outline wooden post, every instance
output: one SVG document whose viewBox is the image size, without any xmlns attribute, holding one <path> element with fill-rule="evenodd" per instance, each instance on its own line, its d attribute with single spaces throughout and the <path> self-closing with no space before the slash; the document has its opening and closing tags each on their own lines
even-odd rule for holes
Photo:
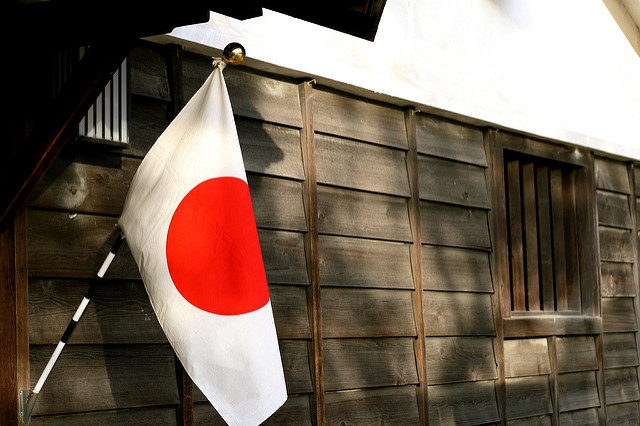
<svg viewBox="0 0 640 426">
<path fill-rule="evenodd" d="M 0 365 L 4 366 L 0 370 L 0 425 L 20 424 L 18 396 L 21 389 L 27 389 L 29 385 L 29 348 L 28 325 L 27 253 L 26 230 L 26 211 L 20 210 L 12 222 L 0 230 Z"/>
<path fill-rule="evenodd" d="M 319 270 L 319 233 L 317 195 L 317 184 L 313 108 L 313 81 L 304 81 L 299 86 L 299 92 L 302 114 L 303 128 L 301 132 L 302 155 L 305 172 L 305 180 L 303 184 L 303 200 L 307 222 L 308 231 L 305 236 L 305 253 L 310 286 L 309 284 L 307 297 L 312 339 L 309 349 L 310 364 L 312 370 L 314 393 L 314 403 L 312 407 L 314 425 L 322 425 L 326 423 L 324 389 L 323 349 L 322 330 L 321 294 Z"/>
<path fill-rule="evenodd" d="M 419 184 L 417 142 L 415 109 L 407 109 L 404 113 L 408 144 L 408 150 L 406 160 L 411 196 L 408 202 L 409 218 L 412 236 L 412 244 L 410 250 L 410 254 L 414 286 L 412 297 L 413 311 L 416 324 L 417 336 L 414 349 L 415 353 L 419 383 L 418 392 L 418 406 L 422 424 L 428 424 L 429 420 L 426 348 L 426 332 L 424 314 L 424 299 L 422 259 L 422 242 L 420 212 Z"/>
</svg>

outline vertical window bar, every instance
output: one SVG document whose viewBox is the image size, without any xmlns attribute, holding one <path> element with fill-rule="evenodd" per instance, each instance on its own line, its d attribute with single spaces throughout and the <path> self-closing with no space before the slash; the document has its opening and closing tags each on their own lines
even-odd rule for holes
<svg viewBox="0 0 640 426">
<path fill-rule="evenodd" d="M 507 162 L 507 186 L 510 240 L 510 254 L 512 293 L 512 309 L 515 311 L 526 311 L 526 295 L 525 290 L 523 240 L 520 177 L 520 166 L 519 161 L 515 160 Z"/>
<path fill-rule="evenodd" d="M 580 311 L 580 272 L 578 251 L 580 248 L 577 243 L 577 220 L 575 207 L 574 174 L 571 170 L 563 172 L 563 191 L 565 202 L 565 247 L 567 258 L 566 262 L 567 278 L 567 309 L 571 311 Z"/>
<path fill-rule="evenodd" d="M 540 265 L 540 275 L 542 306 L 542 311 L 555 311 L 555 306 L 554 278 L 553 273 L 554 268 L 553 261 L 553 237 L 551 227 L 551 209 L 549 185 L 549 169 L 545 166 L 536 168 L 536 186 L 538 213 L 538 222 Z"/>
<path fill-rule="evenodd" d="M 537 216 L 535 182 L 535 171 L 533 163 L 529 163 L 522 166 L 522 190 L 523 212 L 523 219 L 525 238 L 525 248 L 524 252 L 525 256 L 526 276 L 527 306 L 527 311 L 540 311 L 540 285 L 538 265 L 538 235 Z"/>
<path fill-rule="evenodd" d="M 552 221 L 554 263 L 556 298 L 556 308 L 559 312 L 568 310 L 567 293 L 566 260 L 565 247 L 565 238 L 564 203 L 562 179 L 562 173 L 560 169 L 555 169 L 550 172 L 550 182 Z"/>
</svg>

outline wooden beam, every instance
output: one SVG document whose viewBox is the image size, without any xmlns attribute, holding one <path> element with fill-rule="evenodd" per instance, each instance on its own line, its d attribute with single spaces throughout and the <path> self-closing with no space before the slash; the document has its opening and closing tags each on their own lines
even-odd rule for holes
<svg viewBox="0 0 640 426">
<path fill-rule="evenodd" d="M 7 226 L 13 216 L 24 204 L 30 193 L 69 139 L 75 134 L 78 124 L 103 89 L 113 73 L 129 53 L 134 40 L 115 40 L 110 43 L 90 48 L 67 84 L 48 109 L 36 120 L 33 130 L 14 159 L 5 170 L 0 198 L 0 228 Z"/>
</svg>

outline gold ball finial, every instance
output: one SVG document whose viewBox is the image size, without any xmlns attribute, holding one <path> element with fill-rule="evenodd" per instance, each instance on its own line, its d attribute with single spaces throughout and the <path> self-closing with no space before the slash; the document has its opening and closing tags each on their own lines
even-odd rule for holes
<svg viewBox="0 0 640 426">
<path fill-rule="evenodd" d="M 231 42 L 233 43 L 228 44 L 223 51 L 223 61 L 228 64 L 233 65 L 237 65 L 241 63 L 245 59 L 246 53 L 244 47 L 240 44 L 236 42 Z"/>
</svg>

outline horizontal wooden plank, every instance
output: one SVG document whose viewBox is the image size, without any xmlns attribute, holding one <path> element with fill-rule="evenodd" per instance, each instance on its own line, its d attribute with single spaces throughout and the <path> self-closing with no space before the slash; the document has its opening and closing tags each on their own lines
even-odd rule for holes
<svg viewBox="0 0 640 426">
<path fill-rule="evenodd" d="M 490 209 L 490 204 L 485 179 L 485 168 L 428 156 L 418 155 L 419 189 L 420 199 L 479 208 Z"/>
<path fill-rule="evenodd" d="M 633 296 L 635 293 L 633 277 L 633 263 L 628 263 L 601 262 L 601 294 L 605 297 L 628 296 Z"/>
<path fill-rule="evenodd" d="M 599 334 L 603 328 L 602 319 L 598 317 L 559 315 L 546 315 L 530 316 L 503 318 L 505 338 L 534 337 L 559 336 L 566 335 L 590 335 Z"/>
<path fill-rule="evenodd" d="M 592 165 L 592 157 L 591 153 L 585 150 L 576 149 L 576 147 L 568 144 L 560 144 L 548 142 L 537 139 L 526 137 L 520 134 L 499 131 L 494 134 L 494 142 L 498 149 L 504 149 L 549 160 L 555 163 L 561 162 L 571 164 L 576 166 L 589 167 Z"/>
<path fill-rule="evenodd" d="M 420 425 L 420 421 L 415 386 L 400 386 L 400 387 L 331 392 L 325 393 L 326 415 L 327 425 L 384 424 Z"/>
<path fill-rule="evenodd" d="M 631 231 L 607 227 L 603 226 L 599 226 L 600 252 L 602 261 L 624 262 L 631 263 L 634 261 L 634 257 L 632 245 L 632 240 L 636 235 L 636 233 Z"/>
<path fill-rule="evenodd" d="M 170 95 L 167 71 L 166 57 L 161 48 L 148 44 L 143 44 L 139 43 L 132 48 L 130 55 L 131 74 L 130 79 L 131 88 L 130 89 L 131 93 L 149 97 L 165 101 L 170 101 Z"/>
<path fill-rule="evenodd" d="M 302 123 L 300 104 L 297 85 L 291 82 L 265 75 L 258 74 L 245 69 L 226 67 L 223 74 L 234 114 L 300 128 Z M 209 75 L 213 71 L 210 57 L 186 54 L 183 61 L 183 76 L 185 101 L 190 99 L 203 84 Z"/>
<path fill-rule="evenodd" d="M 563 425 L 588 426 L 596 426 L 600 424 L 598 408 L 589 408 L 583 410 L 564 412 L 559 414 L 559 424 Z"/>
<path fill-rule="evenodd" d="M 109 154 L 101 155 L 92 154 L 86 150 L 80 149 L 77 144 L 57 157 L 32 194 L 29 202 L 30 206 L 79 212 L 113 215 L 120 215 L 132 178 L 140 163 L 139 159 L 118 156 Z"/>
<path fill-rule="evenodd" d="M 497 379 L 496 361 L 494 355 L 492 338 L 480 337 L 445 337 L 441 338 L 426 338 L 427 379 L 429 385 Z"/>
<path fill-rule="evenodd" d="M 626 368 L 605 369 L 605 384 L 606 400 L 607 406 L 620 403 L 634 401 L 638 401 L 640 398 L 638 383 L 637 369 L 634 367 L 630 367 Z"/>
<path fill-rule="evenodd" d="M 546 375 L 551 373 L 551 367 L 547 339 L 540 338 L 534 339 L 516 339 L 504 341 L 504 357 L 505 377 L 516 377 L 529 376 Z"/>
<path fill-rule="evenodd" d="M 258 227 L 306 232 L 306 221 L 302 197 L 302 187 L 300 182 L 257 175 L 248 175 L 248 180 L 255 220 Z"/>
<path fill-rule="evenodd" d="M 269 292 L 272 305 L 277 334 L 280 339 L 302 339 L 311 338 L 309 322 L 309 317 L 307 309 L 306 288 L 294 286 L 270 285 Z"/>
<path fill-rule="evenodd" d="M 291 425 L 312 426 L 310 405 L 308 396 L 289 396 L 286 402 L 270 417 L 262 424 L 265 425 Z M 195 402 L 193 405 L 193 421 L 196 425 L 219 426 L 227 426 L 227 424 L 220 416 L 212 405 L 208 402 Z"/>
<path fill-rule="evenodd" d="M 295 232 L 275 231 L 258 229 L 259 238 L 267 281 L 271 284 L 289 284 L 304 285 L 308 284 L 308 279 L 306 267 L 306 261 L 304 249 L 304 238 L 303 234 Z"/>
<path fill-rule="evenodd" d="M 629 333 L 607 333 L 603 335 L 603 350 L 604 364 L 605 368 L 613 368 L 635 366 L 639 366 L 638 353 L 636 345 L 635 334 L 631 332 Z"/>
<path fill-rule="evenodd" d="M 602 298 L 601 305 L 603 324 L 603 329 L 605 333 L 637 331 L 637 325 L 634 307 L 634 298 L 625 298 L 617 297 L 615 298 Z"/>
<path fill-rule="evenodd" d="M 495 336 L 495 328 L 490 295 L 486 294 L 424 291 L 424 311 L 427 336 Z"/>
<path fill-rule="evenodd" d="M 28 210 L 28 219 L 29 274 L 34 277 L 93 278 L 107 255 L 114 240 L 119 237 L 120 231 L 116 226 L 118 219 L 113 217 L 37 210 Z M 106 274 L 104 278 L 133 279 L 140 279 L 138 269 L 125 242 Z"/>
<path fill-rule="evenodd" d="M 429 420 L 429 425 L 475 425 L 493 422 L 499 422 L 494 380 L 485 381 L 428 386 Z"/>
<path fill-rule="evenodd" d="M 632 402 L 606 406 L 606 425 L 624 426 L 637 424 L 640 414 L 639 403 L 636 401 Z"/>
<path fill-rule="evenodd" d="M 352 287 L 401 288 L 410 289 L 414 287 L 412 278 L 408 244 L 353 238 L 326 236 L 320 235 L 319 242 L 320 281 L 322 285 L 332 285 Z"/>
<path fill-rule="evenodd" d="M 85 346 L 67 345 L 62 353 L 50 375 L 34 409 L 34 415 L 53 414 L 159 405 L 177 404 L 179 400 L 176 380 L 174 354 L 169 345 L 119 345 Z M 54 346 L 30 346 L 30 373 L 33 386 L 40 375 L 54 350 Z"/>
<path fill-rule="evenodd" d="M 135 424 L 151 424 L 159 426 L 174 426 L 176 423 L 176 408 L 169 406 L 164 406 L 160 407 L 147 407 L 127 409 L 98 411 L 90 412 L 44 416 L 32 416 L 30 424 L 34 426 L 83 426 L 87 425 L 98 426 L 109 426 L 126 424 L 130 425 Z"/>
<path fill-rule="evenodd" d="M 403 111 L 398 108 L 380 104 L 372 101 L 356 98 L 322 89 L 316 89 L 314 93 L 314 129 L 319 132 L 366 141 L 398 148 L 408 148 Z"/>
<path fill-rule="evenodd" d="M 597 190 L 596 195 L 598 218 L 599 224 L 615 227 L 631 229 L 632 227 L 631 213 L 629 209 L 629 196 L 624 194 L 619 194 L 601 190 Z"/>
<path fill-rule="evenodd" d="M 493 292 L 493 287 L 489 265 L 489 254 L 484 251 L 437 246 L 423 245 L 422 250 L 423 282 L 425 290 L 461 291 L 480 292 Z"/>
<path fill-rule="evenodd" d="M 417 335 L 412 308 L 412 292 L 402 290 L 354 289 L 324 288 L 321 293 L 322 313 L 322 332 L 324 338 L 355 337 L 415 336 Z"/>
<path fill-rule="evenodd" d="M 596 371 L 588 371 L 586 372 L 579 372 L 558 374 L 558 403 L 560 412 L 571 411 L 600 406 L 597 384 L 596 383 Z"/>
<path fill-rule="evenodd" d="M 324 339 L 323 344 L 323 361 L 325 380 L 325 387 L 327 391 L 370 387 L 391 386 L 400 386 L 410 384 L 417 384 L 418 381 L 413 342 L 413 338 L 378 338 L 376 339 Z"/>
<path fill-rule="evenodd" d="M 528 417 L 517 419 L 513 419 L 509 420 L 509 426 L 552 426 L 552 420 L 551 415 L 543 415 L 541 416 Z"/>
<path fill-rule="evenodd" d="M 320 134 L 316 134 L 315 139 L 316 144 L 317 182 L 331 185 L 401 196 L 406 197 L 410 196 L 406 165 L 406 152 L 385 147 Z"/>
<path fill-rule="evenodd" d="M 148 299 L 147 294 L 141 281 L 106 281 L 101 281 L 69 340 L 69 344 L 141 344 L 168 343 Z M 29 340 L 32 345 L 53 345 L 57 344 L 91 283 L 84 280 L 59 280 L 31 279 L 29 283 Z"/>
<path fill-rule="evenodd" d="M 556 342 L 557 368 L 559 373 L 593 370 L 598 370 L 598 362 L 596 354 L 596 350 L 595 341 L 593 336 L 573 336 L 569 337 L 558 337 Z"/>
<path fill-rule="evenodd" d="M 548 376 L 536 376 L 513 378 L 506 378 L 506 408 L 507 416 L 508 420 L 549 414 L 553 412 Z"/>
<path fill-rule="evenodd" d="M 304 179 L 304 172 L 302 164 L 300 130 L 238 117 L 235 121 L 246 171 L 276 176 L 287 177 L 300 180 Z"/>
<path fill-rule="evenodd" d="M 320 233 L 350 236 L 374 238 L 407 242 L 411 242 L 411 236 L 407 200 L 404 198 L 343 189 L 318 185 L 318 213 L 319 229 Z"/>
<path fill-rule="evenodd" d="M 129 146 L 121 151 L 124 154 L 139 157 L 143 157 L 169 124 L 168 103 L 140 96 L 132 95 L 130 112 L 131 116 L 129 123 Z"/>
<path fill-rule="evenodd" d="M 416 122 L 417 144 L 418 152 L 444 158 L 447 158 L 481 166 L 487 165 L 483 141 L 483 132 L 477 128 L 450 121 L 437 117 L 418 113 L 416 116 Z"/>
<path fill-rule="evenodd" d="M 630 194 L 630 188 L 626 164 L 622 162 L 600 157 L 596 157 L 594 164 L 595 171 L 596 187 L 602 189 L 626 194 Z"/>
<path fill-rule="evenodd" d="M 467 208 L 440 203 L 421 201 L 421 209 L 422 243 L 429 244 L 489 250 L 491 249 L 486 210 Z"/>
</svg>

